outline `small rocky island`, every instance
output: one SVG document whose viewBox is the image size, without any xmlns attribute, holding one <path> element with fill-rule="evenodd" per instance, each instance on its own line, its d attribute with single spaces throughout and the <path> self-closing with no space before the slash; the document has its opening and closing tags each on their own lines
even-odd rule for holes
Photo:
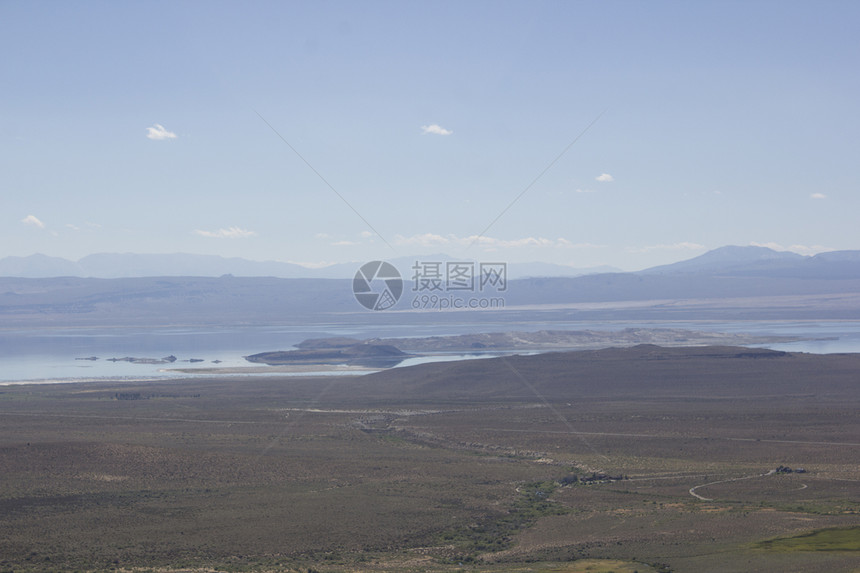
<svg viewBox="0 0 860 573">
<path fill-rule="evenodd" d="M 135 364 L 170 364 L 177 361 L 176 356 L 171 355 L 163 358 L 149 358 L 131 357 L 129 356 L 121 358 L 108 358 L 107 361 L 114 362 L 127 362 Z"/>
<path fill-rule="evenodd" d="M 244 357 L 250 362 L 266 364 L 272 366 L 318 364 L 335 365 L 350 365 L 377 368 L 385 368 L 394 366 L 410 356 L 392 345 L 381 343 L 373 340 L 365 341 L 345 338 L 310 339 L 298 345 L 297 350 L 265 352 Z"/>
<path fill-rule="evenodd" d="M 146 364 L 150 365 L 171 364 L 178 361 L 177 356 L 172 355 L 161 358 L 136 357 L 128 356 L 120 358 L 115 357 L 104 359 L 109 362 L 125 362 L 135 364 Z M 89 357 L 78 357 L 74 360 L 81 361 L 97 361 L 100 359 L 94 355 Z M 198 358 L 189 358 L 191 359 L 180 360 L 180 362 L 198 363 L 206 360 Z M 220 360 L 215 360 L 214 363 L 220 363 Z"/>
<path fill-rule="evenodd" d="M 295 350 L 265 352 L 244 357 L 250 362 L 274 366 L 297 365 L 342 365 L 384 368 L 395 366 L 407 358 L 425 355 L 458 353 L 477 354 L 579 350 L 652 344 L 662 346 L 695 346 L 718 345 L 738 346 L 800 340 L 799 338 L 696 331 L 677 329 L 628 328 L 616 331 L 601 331 L 589 330 L 577 331 L 543 330 L 532 332 L 505 332 L 406 338 L 376 338 L 364 340 L 344 337 L 309 339 L 297 345 Z"/>
</svg>

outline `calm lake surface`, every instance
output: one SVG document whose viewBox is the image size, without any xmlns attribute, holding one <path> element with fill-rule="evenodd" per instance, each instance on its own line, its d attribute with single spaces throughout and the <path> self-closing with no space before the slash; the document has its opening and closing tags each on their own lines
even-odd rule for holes
<svg viewBox="0 0 860 573">
<path fill-rule="evenodd" d="M 243 356 L 271 350 L 286 350 L 309 338 L 344 336 L 362 339 L 378 337 L 436 336 L 482 332 L 556 330 L 622 330 L 626 328 L 678 328 L 703 331 L 752 334 L 766 336 L 795 336 L 809 339 L 797 342 L 757 345 L 778 350 L 817 353 L 860 352 L 860 321 L 802 321 L 668 322 L 566 322 L 521 321 L 503 324 L 472 323 L 341 327 L 330 325 L 310 326 L 178 328 L 55 328 L 0 330 L 0 384 L 31 382 L 69 382 L 104 379 L 119 380 L 140 380 L 186 377 L 190 375 L 164 371 L 169 368 L 252 366 Z M 173 364 L 138 364 L 126 362 L 110 362 L 108 358 L 160 358 L 172 355 L 178 358 Z M 403 365 L 432 361 L 476 357 L 472 355 L 445 355 L 436 357 L 409 359 Z M 99 360 L 79 360 L 96 356 Z"/>
</svg>

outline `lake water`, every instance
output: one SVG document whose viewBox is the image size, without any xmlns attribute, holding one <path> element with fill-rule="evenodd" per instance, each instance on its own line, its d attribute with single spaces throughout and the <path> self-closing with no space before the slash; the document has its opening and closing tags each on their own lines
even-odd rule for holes
<svg viewBox="0 0 860 573">
<path fill-rule="evenodd" d="M 805 321 L 669 322 L 526 322 L 512 324 L 462 323 L 339 327 L 330 325 L 292 327 L 134 328 L 0 330 L 0 384 L 28 382 L 70 382 L 88 380 L 139 380 L 186 377 L 190 375 L 164 371 L 169 368 L 252 366 L 243 356 L 271 350 L 286 350 L 309 338 L 347 336 L 356 338 L 430 336 L 513 330 L 532 331 L 545 329 L 564 330 L 621 330 L 625 328 L 679 328 L 704 331 L 753 334 L 767 336 L 795 336 L 810 339 L 797 342 L 758 345 L 779 350 L 818 353 L 860 352 L 860 321 Z M 171 364 L 138 364 L 126 362 L 112 362 L 106 359 L 123 357 L 160 358 L 175 355 L 178 360 Z M 432 361 L 479 357 L 475 355 L 441 355 L 406 360 L 402 365 Z M 78 358 L 98 357 L 93 361 Z M 191 363 L 191 359 L 203 361 Z"/>
</svg>

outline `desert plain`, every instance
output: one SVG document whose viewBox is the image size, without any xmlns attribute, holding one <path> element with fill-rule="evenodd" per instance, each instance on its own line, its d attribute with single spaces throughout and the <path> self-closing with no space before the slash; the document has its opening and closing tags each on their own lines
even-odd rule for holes
<svg viewBox="0 0 860 573">
<path fill-rule="evenodd" d="M 0 386 L 0 571 L 590 571 L 645 572 L 860 571 L 860 354 L 816 355 L 724 346 L 672 348 L 641 346 L 418 365 L 359 376 L 233 377 L 155 381 Z"/>
</svg>

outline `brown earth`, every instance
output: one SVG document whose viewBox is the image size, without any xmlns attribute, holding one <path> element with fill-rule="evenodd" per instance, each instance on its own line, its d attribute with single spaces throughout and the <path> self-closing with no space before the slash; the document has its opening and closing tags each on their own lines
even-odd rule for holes
<svg viewBox="0 0 860 573">
<path fill-rule="evenodd" d="M 0 571 L 132 570 L 375 571 L 577 571 L 593 566 L 618 571 L 853 571 L 860 567 L 860 554 L 849 551 L 779 553 L 755 548 L 754 542 L 834 526 L 860 526 L 860 466 L 860 355 L 804 355 L 726 347 L 675 349 L 642 347 L 426 365 L 357 377 L 200 379 L 141 383 L 92 383 L 0 387 Z M 806 474 L 764 474 L 780 465 L 806 468 Z M 625 478 L 558 484 L 595 473 Z M 695 486 L 708 502 L 689 495 Z"/>
</svg>

